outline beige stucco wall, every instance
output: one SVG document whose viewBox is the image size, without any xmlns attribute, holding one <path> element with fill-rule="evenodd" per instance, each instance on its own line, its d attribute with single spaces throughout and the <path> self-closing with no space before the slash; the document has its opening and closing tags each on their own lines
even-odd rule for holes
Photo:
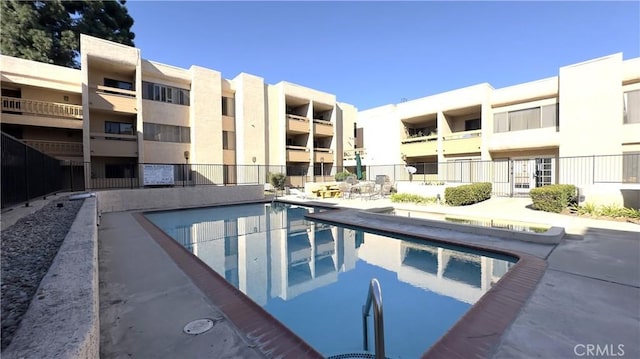
<svg viewBox="0 0 640 359">
<path fill-rule="evenodd" d="M 150 100 L 142 100 L 142 106 L 143 122 L 179 126 L 190 127 L 191 120 L 190 119 L 190 106 L 183 105 Z"/>
<path fill-rule="evenodd" d="M 222 140 L 221 100 L 222 96 L 221 73 L 216 71 L 197 66 L 190 67 L 191 77 L 190 111 L 191 129 L 191 163 L 210 164 L 219 164 L 223 163 Z"/>
<path fill-rule="evenodd" d="M 242 73 L 232 80 L 235 91 L 235 120 L 236 142 L 236 162 L 239 164 L 258 164 L 263 165 L 268 163 L 266 142 L 269 134 L 266 119 L 265 107 L 266 95 L 266 90 L 263 78 L 244 73 Z M 242 181 L 241 172 L 239 175 L 238 180 Z"/>
<path fill-rule="evenodd" d="M 276 165 L 281 166 L 286 164 L 286 152 L 285 148 L 286 140 L 285 96 L 282 83 L 275 85 L 267 85 L 268 103 L 267 101 L 268 125 L 269 136 L 266 141 L 268 151 L 269 165 Z"/>
<path fill-rule="evenodd" d="M 401 162 L 400 148 L 401 128 L 402 126 L 396 105 L 388 105 L 356 113 L 358 126 L 364 127 L 364 141 L 363 145 L 366 150 L 366 155 L 362 162 L 363 165 L 370 165 L 397 164 Z"/>
<path fill-rule="evenodd" d="M 9 83 L 12 83 L 50 89 L 55 89 L 66 92 L 81 94 L 82 76 L 81 71 L 77 69 L 73 69 L 55 65 L 21 59 L 4 55 L 0 55 L 0 74 L 3 87 Z"/>
<path fill-rule="evenodd" d="M 172 209 L 205 206 L 227 203 L 258 201 L 264 199 L 264 185 L 226 186 L 218 186 L 212 185 L 208 186 L 140 189 L 101 191 L 96 192 L 98 199 L 98 210 L 103 213 L 133 210 Z"/>
<path fill-rule="evenodd" d="M 619 154 L 622 137 L 622 53 L 612 55 L 560 68 L 559 85 L 560 92 L 559 96 L 560 104 L 559 109 L 561 142 L 560 157 L 599 154 Z M 589 144 L 587 149 L 584 144 Z"/>
</svg>

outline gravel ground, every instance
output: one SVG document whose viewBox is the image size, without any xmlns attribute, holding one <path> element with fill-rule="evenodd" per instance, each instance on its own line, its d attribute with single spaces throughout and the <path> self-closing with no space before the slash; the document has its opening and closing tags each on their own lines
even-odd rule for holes
<svg viewBox="0 0 640 359">
<path fill-rule="evenodd" d="M 84 200 L 69 201 L 66 197 L 51 202 L 36 212 L 20 219 L 1 233 L 1 286 L 0 295 L 2 299 L 1 304 L 1 349 L 3 350 L 8 346 L 42 279 L 48 270 L 59 248 L 70 228 Z M 58 203 L 62 203 L 64 207 L 58 208 Z"/>
</svg>

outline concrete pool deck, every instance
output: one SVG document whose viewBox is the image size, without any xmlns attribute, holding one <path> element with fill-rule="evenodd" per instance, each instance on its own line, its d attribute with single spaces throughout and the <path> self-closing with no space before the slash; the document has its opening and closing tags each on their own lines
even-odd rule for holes
<svg viewBox="0 0 640 359">
<path fill-rule="evenodd" d="M 496 198 L 472 206 L 462 207 L 397 205 L 417 216 L 441 213 L 498 218 L 565 226 L 569 235 L 557 246 L 499 240 L 491 246 L 503 244 L 507 248 L 526 252 L 547 260 L 547 270 L 528 300 L 492 350 L 489 357 L 500 358 L 529 357 L 569 358 L 584 355 L 589 348 L 620 354 L 620 348 L 627 357 L 640 357 L 640 253 L 640 225 L 567 216 L 535 211 L 527 208 L 531 199 L 511 198 Z M 189 357 L 241 358 L 264 357 L 233 323 L 229 323 L 224 316 L 166 255 L 134 219 L 130 212 L 104 214 L 99 232 L 100 288 L 102 336 L 101 349 L 102 357 Z M 187 321 L 203 317 L 221 319 L 212 331 L 198 336 L 189 336 L 181 332 Z M 321 200 L 325 204 L 361 208 L 383 207 L 391 204 L 386 200 Z M 286 200 L 296 200 L 289 195 Z"/>
<path fill-rule="evenodd" d="M 529 210 L 530 198 L 494 198 L 475 205 L 463 207 L 395 205 L 412 213 L 412 217 L 429 216 L 440 213 L 505 219 L 564 226 L 569 234 L 559 245 L 543 245 L 505 241 L 492 243 L 547 259 L 548 267 L 533 293 L 487 357 L 502 358 L 542 357 L 551 358 L 573 358 L 596 354 L 640 358 L 640 224 L 598 220 Z M 104 358 L 137 357 L 166 357 L 261 358 L 266 356 L 258 350 L 256 343 L 247 339 L 184 273 L 140 225 L 134 220 L 132 211 L 103 214 L 103 221 L 99 229 L 101 353 Z M 339 200 L 318 200 L 322 203 L 363 209 L 388 206 L 392 203 L 385 199 L 368 201 L 359 199 Z M 214 328 L 205 334 L 194 336 L 184 334 L 181 329 L 188 321 L 205 317 L 217 320 Z M 18 207 L 2 214 L 3 229 L 12 221 L 40 207 L 34 202 L 32 207 Z M 296 201 L 295 196 L 286 196 L 287 200 Z"/>
</svg>

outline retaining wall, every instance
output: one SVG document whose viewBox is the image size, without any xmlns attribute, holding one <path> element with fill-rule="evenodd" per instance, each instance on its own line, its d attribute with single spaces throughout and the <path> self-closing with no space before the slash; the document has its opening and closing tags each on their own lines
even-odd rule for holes
<svg viewBox="0 0 640 359">
<path fill-rule="evenodd" d="M 99 313 L 97 224 L 96 219 L 96 198 L 86 198 L 47 273 L 43 278 L 35 295 L 31 302 L 11 343 L 2 353 L 3 358 L 54 358 L 58 359 L 87 358 L 98 358 L 100 338 Z"/>
</svg>

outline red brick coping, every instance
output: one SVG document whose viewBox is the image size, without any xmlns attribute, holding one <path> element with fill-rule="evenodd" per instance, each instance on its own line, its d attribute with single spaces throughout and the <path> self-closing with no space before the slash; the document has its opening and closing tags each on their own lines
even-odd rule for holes
<svg viewBox="0 0 640 359">
<path fill-rule="evenodd" d="M 547 267 L 547 261 L 525 253 L 486 246 L 475 245 L 448 238 L 439 238 L 435 236 L 420 236 L 413 232 L 398 230 L 390 231 L 382 226 L 373 225 L 368 221 L 366 225 L 358 224 L 357 227 L 391 235 L 399 235 L 430 242 L 458 246 L 475 250 L 486 251 L 517 258 L 517 263 L 486 293 L 435 343 L 422 355 L 422 359 L 443 358 L 449 359 L 484 358 L 491 357 L 498 344 L 503 333 L 515 318 L 537 285 Z M 250 339 L 254 341 L 262 353 L 268 357 L 289 358 L 322 358 L 322 355 L 243 293 L 231 285 L 221 276 L 202 261 L 144 217 L 142 212 L 132 214 L 143 228 L 147 231 L 203 293 Z M 310 218 L 322 220 L 322 213 L 306 215 Z M 332 218 L 332 222 L 347 225 L 353 225 L 346 220 L 342 221 Z"/>
</svg>

